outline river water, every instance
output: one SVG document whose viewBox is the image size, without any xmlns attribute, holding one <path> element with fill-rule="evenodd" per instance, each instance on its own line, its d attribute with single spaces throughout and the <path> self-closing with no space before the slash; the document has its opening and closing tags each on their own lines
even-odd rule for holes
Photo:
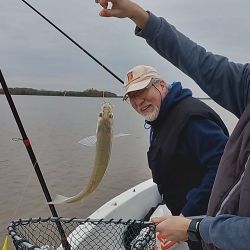
<svg viewBox="0 0 250 250">
<path fill-rule="evenodd" d="M 95 134 L 96 124 L 101 104 L 103 99 L 99 98 L 57 97 L 30 96 L 12 96 L 27 134 L 31 142 L 33 149 L 52 198 L 57 194 L 68 196 L 76 195 L 87 183 L 93 166 L 95 147 L 83 147 L 77 142 L 83 138 Z M 148 145 L 148 135 L 149 131 L 144 129 L 144 120 L 132 110 L 130 106 L 119 98 L 114 98 L 109 100 L 114 107 L 114 134 L 127 133 L 131 135 L 114 139 L 110 163 L 103 179 L 96 191 L 79 204 L 61 205 L 56 206 L 59 216 L 85 218 L 110 199 L 135 185 L 151 177 L 147 164 L 146 153 Z M 0 243 L 3 241 L 7 226 L 13 219 L 36 217 L 46 217 L 51 216 L 50 211 L 26 150 L 22 142 L 14 139 L 21 137 L 5 96 L 0 95 L 0 198 Z M 235 117 L 210 100 L 204 101 L 218 112 L 231 132 L 237 121 Z"/>
</svg>

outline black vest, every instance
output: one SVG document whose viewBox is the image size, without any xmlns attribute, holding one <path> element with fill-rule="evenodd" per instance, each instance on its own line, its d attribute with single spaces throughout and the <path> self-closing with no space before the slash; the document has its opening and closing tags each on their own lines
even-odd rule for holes
<svg viewBox="0 0 250 250">
<path fill-rule="evenodd" d="M 219 125 L 223 129 L 224 133 L 228 135 L 227 129 L 220 117 L 208 106 L 199 100 L 192 97 L 187 97 L 179 102 L 169 110 L 157 125 L 153 125 L 154 132 L 153 136 L 153 140 L 148 152 L 148 160 L 149 166 L 152 172 L 153 180 L 157 185 L 160 193 L 163 197 L 163 200 L 171 211 L 173 215 L 179 215 L 186 202 L 186 196 L 189 191 L 200 184 L 205 171 L 190 155 L 181 153 L 180 146 L 183 141 L 183 133 L 187 124 L 192 117 L 202 117 L 213 121 Z M 203 208 L 202 214 L 206 214 L 206 207 Z"/>
</svg>

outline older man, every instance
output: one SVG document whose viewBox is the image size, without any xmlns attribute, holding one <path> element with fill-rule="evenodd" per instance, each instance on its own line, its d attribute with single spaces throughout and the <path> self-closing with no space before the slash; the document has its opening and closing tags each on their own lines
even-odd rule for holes
<svg viewBox="0 0 250 250">
<path fill-rule="evenodd" d="M 124 99 L 128 100 L 134 109 L 146 119 L 146 127 L 150 127 L 150 145 L 148 153 L 148 160 L 149 166 L 152 172 L 154 182 L 157 183 L 159 191 L 168 207 L 174 215 L 182 214 L 186 216 L 201 215 L 206 213 L 208 202 L 221 156 L 228 138 L 228 132 L 224 124 L 218 115 L 208 106 L 199 100 L 192 97 L 192 92 L 188 89 L 182 88 L 181 83 L 177 82 L 169 84 L 164 81 L 157 70 L 152 67 L 143 65 L 139 65 L 129 71 L 125 79 L 125 94 Z"/>
</svg>

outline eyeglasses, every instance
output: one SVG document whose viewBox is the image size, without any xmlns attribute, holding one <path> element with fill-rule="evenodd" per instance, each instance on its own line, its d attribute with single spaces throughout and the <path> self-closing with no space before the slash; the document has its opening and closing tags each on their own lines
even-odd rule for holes
<svg viewBox="0 0 250 250">
<path fill-rule="evenodd" d="M 160 82 L 160 79 L 152 79 L 150 83 L 144 88 L 143 89 L 131 92 L 130 93 L 125 95 L 123 99 L 125 101 L 130 104 L 134 102 L 132 101 L 135 101 L 135 99 L 140 97 L 153 86 L 157 83 Z"/>
</svg>

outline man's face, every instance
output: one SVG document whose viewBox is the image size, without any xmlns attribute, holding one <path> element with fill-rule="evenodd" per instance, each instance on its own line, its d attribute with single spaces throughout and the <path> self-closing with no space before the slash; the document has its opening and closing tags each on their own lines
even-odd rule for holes
<svg viewBox="0 0 250 250">
<path fill-rule="evenodd" d="M 153 84 L 146 88 L 128 93 L 128 96 L 131 104 L 134 109 L 148 121 L 154 121 L 158 116 L 160 109 L 161 102 L 162 100 L 161 99 L 165 97 L 167 93 L 167 89 L 164 82 L 163 81 L 159 81 L 159 83 Z"/>
</svg>

